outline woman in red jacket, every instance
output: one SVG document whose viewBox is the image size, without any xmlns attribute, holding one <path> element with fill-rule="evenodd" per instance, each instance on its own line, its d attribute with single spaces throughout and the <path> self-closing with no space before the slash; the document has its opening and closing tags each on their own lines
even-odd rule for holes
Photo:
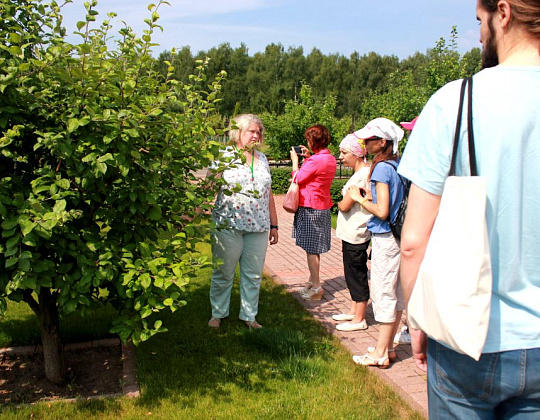
<svg viewBox="0 0 540 420">
<path fill-rule="evenodd" d="M 320 254 L 330 251 L 331 233 L 331 215 L 330 210 L 333 204 L 330 195 L 330 188 L 336 172 L 336 159 L 330 153 L 327 147 L 330 142 L 330 135 L 328 130 L 324 125 L 318 124 L 308 128 L 304 134 L 309 147 L 302 145 L 302 156 L 307 158 L 299 170 L 299 158 L 293 147 L 290 153 L 294 175 L 299 186 L 300 197 L 298 210 L 295 215 L 292 236 L 296 238 L 296 244 L 306 251 L 308 267 L 310 272 L 310 277 L 300 292 L 304 300 L 320 300 L 323 294 L 323 289 L 320 282 L 319 270 L 320 266 Z"/>
</svg>

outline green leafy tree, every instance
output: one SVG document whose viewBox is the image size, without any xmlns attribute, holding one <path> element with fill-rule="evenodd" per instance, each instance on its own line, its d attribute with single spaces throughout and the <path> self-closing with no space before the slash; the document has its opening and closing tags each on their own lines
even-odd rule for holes
<svg viewBox="0 0 540 420">
<path fill-rule="evenodd" d="M 454 26 L 451 32 L 449 44 L 443 37 L 436 43 L 436 47 L 429 51 L 427 56 L 417 54 L 402 63 L 402 67 L 388 76 L 385 88 L 372 91 L 367 95 L 362 103 L 362 112 L 358 126 L 362 126 L 372 119 L 379 117 L 386 117 L 398 123 L 402 121 L 409 121 L 418 115 L 431 95 L 437 90 L 447 83 L 473 73 L 479 68 L 480 58 L 479 51 L 473 50 L 461 57 L 457 51 L 457 30 Z M 401 142 L 400 149 L 405 148 L 406 142 Z"/>
<path fill-rule="evenodd" d="M 442 37 L 437 42 L 435 48 L 431 50 L 429 54 L 430 60 L 426 67 L 427 77 L 427 86 L 429 91 L 433 93 L 450 81 L 458 79 L 466 76 L 466 69 L 457 50 L 457 43 L 458 33 L 455 25 L 451 31 L 449 43 Z"/>
<path fill-rule="evenodd" d="M 465 73 L 467 76 L 471 76 L 476 73 L 480 71 L 482 66 L 482 59 L 481 57 L 482 53 L 480 48 L 475 47 L 463 55 L 462 61 L 465 69 Z"/>
<path fill-rule="evenodd" d="M 247 105 L 249 99 L 246 94 L 247 89 L 245 85 L 245 80 L 249 62 L 248 50 L 245 44 L 240 44 L 242 45 L 234 50 L 228 43 L 223 43 L 216 48 L 212 48 L 206 52 L 200 52 L 197 56 L 201 59 L 209 58 L 210 60 L 208 71 L 211 74 L 217 74 L 223 70 L 227 72 L 227 79 L 223 83 L 223 90 L 221 96 L 221 100 L 217 105 L 217 109 L 220 114 L 226 116 L 238 115 L 232 113 L 238 103 L 240 107 Z"/>
<path fill-rule="evenodd" d="M 167 62 L 167 78 L 160 77 L 151 54 L 153 30 L 158 29 L 158 9 L 164 2 L 149 6 L 148 27 L 139 39 L 127 25 L 120 30 L 115 49 L 109 48 L 112 12 L 99 28 L 91 28 L 97 13 L 95 0 L 85 3 L 86 19 L 76 24 L 81 43 L 73 45 L 66 41 L 61 16 L 61 9 L 56 2 L 0 0 L 0 53 L 0 163 L 1 167 L 0 190 L 0 312 L 6 310 L 6 300 L 25 301 L 39 318 L 45 359 L 45 370 L 49 380 L 60 383 L 65 377 L 59 332 L 59 315 L 76 311 L 83 312 L 97 302 L 110 302 L 119 310 L 112 331 L 136 344 L 166 330 L 158 318 L 149 316 L 165 309 L 174 311 L 183 306 L 182 290 L 192 273 L 205 263 L 194 251 L 195 244 L 203 240 L 210 225 L 202 222 L 221 181 L 212 175 L 205 181 L 198 180 L 194 174 L 217 158 L 220 144 L 207 140 L 217 134 L 209 122 L 213 115 L 223 73 L 214 80 L 206 80 L 204 62 L 198 61 L 196 70 L 185 84 L 172 79 L 175 68 Z"/>
<path fill-rule="evenodd" d="M 347 119 L 339 120 L 333 116 L 336 105 L 336 99 L 332 96 L 328 96 L 324 101 L 318 101 L 313 98 L 311 89 L 308 85 L 303 84 L 300 91 L 298 100 L 285 101 L 285 110 L 282 115 L 270 114 L 265 114 L 261 115 L 267 131 L 267 143 L 269 146 L 271 156 L 277 159 L 285 159 L 289 157 L 289 151 L 293 145 L 305 144 L 305 140 L 303 134 L 308 127 L 314 124 L 324 124 L 329 130 L 334 143 L 330 147 L 336 153 L 338 145 L 336 144 L 347 132 L 350 123 Z"/>
<path fill-rule="evenodd" d="M 408 121 L 418 115 L 429 97 L 429 92 L 425 87 L 417 85 L 414 81 L 414 73 L 410 70 L 398 71 L 390 75 L 388 79 L 389 88 L 387 92 L 373 94 L 368 96 L 363 103 L 361 122 L 361 127 L 372 119 L 383 116 L 390 119 L 398 123 L 401 121 Z"/>
<path fill-rule="evenodd" d="M 196 68 L 195 58 L 192 54 L 189 45 L 177 50 L 173 53 L 170 51 L 163 51 L 158 57 L 158 70 L 164 78 L 171 77 L 183 83 L 189 83 L 189 76 L 193 74 Z M 170 74 L 169 67 L 175 67 L 171 76 Z"/>
</svg>

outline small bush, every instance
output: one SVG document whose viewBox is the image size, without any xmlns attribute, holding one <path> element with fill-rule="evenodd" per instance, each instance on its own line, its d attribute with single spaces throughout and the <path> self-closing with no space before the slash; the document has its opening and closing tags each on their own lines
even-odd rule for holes
<svg viewBox="0 0 540 420">
<path fill-rule="evenodd" d="M 292 169 L 287 167 L 288 168 L 271 168 L 270 171 L 272 179 L 272 189 L 274 194 L 286 194 L 290 184 L 291 174 Z"/>
<path fill-rule="evenodd" d="M 347 181 L 347 179 L 334 179 L 331 186 L 330 192 L 332 201 L 334 204 L 332 208 L 332 212 L 336 214 L 337 214 L 338 210 L 337 205 L 342 198 L 342 192 L 341 192 L 343 187 Z"/>
</svg>

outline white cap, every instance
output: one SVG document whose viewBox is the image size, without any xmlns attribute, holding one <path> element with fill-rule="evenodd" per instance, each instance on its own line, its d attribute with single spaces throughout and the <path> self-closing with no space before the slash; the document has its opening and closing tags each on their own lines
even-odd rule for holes
<svg viewBox="0 0 540 420">
<path fill-rule="evenodd" d="M 404 135 L 404 131 L 400 127 L 390 120 L 386 118 L 376 118 L 368 123 L 365 127 L 355 132 L 354 135 L 360 139 L 368 139 L 374 137 L 378 137 L 393 142 L 393 152 L 397 154 L 398 148 L 398 142 L 401 141 Z"/>
</svg>

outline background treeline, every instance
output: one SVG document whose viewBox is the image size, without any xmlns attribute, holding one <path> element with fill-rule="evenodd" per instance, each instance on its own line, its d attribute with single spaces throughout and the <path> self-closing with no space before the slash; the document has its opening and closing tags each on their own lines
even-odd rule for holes
<svg viewBox="0 0 540 420">
<path fill-rule="evenodd" d="M 198 61 L 209 59 L 207 73 L 209 77 L 223 70 L 227 72 L 216 108 L 220 117 L 226 122 L 231 116 L 246 112 L 260 114 L 267 128 L 268 154 L 277 159 L 286 158 L 291 145 L 301 143 L 303 130 L 311 124 L 322 123 L 327 125 L 336 141 L 348 133 L 359 128 L 373 118 L 384 116 L 398 122 L 412 119 L 417 116 L 429 97 L 448 81 L 476 73 L 480 69 L 481 49 L 474 48 L 461 56 L 457 51 L 457 28 L 451 30 L 449 42 L 442 38 L 424 53 L 420 52 L 401 60 L 396 56 L 382 56 L 374 51 L 363 55 L 355 52 L 348 57 L 338 54 L 323 54 L 317 47 L 306 55 L 302 47 L 290 47 L 286 49 L 282 44 L 270 44 L 263 51 L 250 56 L 245 45 L 235 48 L 226 43 L 208 50 L 193 54 L 188 46 L 175 51 L 165 51 L 160 54 L 158 60 L 159 72 L 166 76 L 168 69 L 173 68 L 172 77 L 184 83 L 189 83 L 189 75 L 193 73 Z"/>
<path fill-rule="evenodd" d="M 227 72 L 227 80 L 223 82 L 221 98 L 218 109 L 221 115 L 226 116 L 241 112 L 282 114 L 285 109 L 285 101 L 298 99 L 302 84 L 310 85 L 314 100 L 322 100 L 330 95 L 336 98 L 335 117 L 349 116 L 355 121 L 362 114 L 363 106 L 374 93 L 380 94 L 388 91 L 396 81 L 396 75 L 407 75 L 414 86 L 436 88 L 441 84 L 432 76 L 441 76 L 438 66 L 450 66 L 445 71 L 453 72 L 452 64 L 461 64 L 467 75 L 477 72 L 481 53 L 479 48 L 474 48 L 460 58 L 456 50 L 457 31 L 453 28 L 449 44 L 442 37 L 435 46 L 424 53 L 418 52 L 411 56 L 401 60 L 396 55 L 384 56 L 374 52 L 362 55 L 355 51 L 348 57 L 338 54 L 324 54 L 315 47 L 307 55 L 302 47 L 285 47 L 281 44 L 269 44 L 264 51 L 250 56 L 246 45 L 235 48 L 225 43 L 211 49 L 193 54 L 189 46 L 176 51 L 175 55 L 169 51 L 162 52 L 159 56 L 161 74 L 167 74 L 167 66 L 162 62 L 169 61 L 175 66 L 174 78 L 187 83 L 196 66 L 196 60 L 209 58 L 208 75 L 216 74 L 223 69 Z"/>
</svg>

